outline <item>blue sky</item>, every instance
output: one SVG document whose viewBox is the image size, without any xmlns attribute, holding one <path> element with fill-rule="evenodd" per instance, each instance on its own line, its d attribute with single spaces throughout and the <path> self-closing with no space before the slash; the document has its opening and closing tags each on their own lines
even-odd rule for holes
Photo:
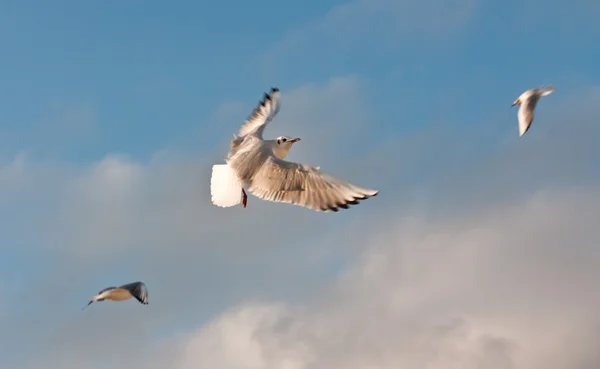
<svg viewBox="0 0 600 369">
<path fill-rule="evenodd" d="M 433 16 L 443 16 L 445 11 L 460 13 L 460 17 L 439 29 L 417 19 L 429 5 L 412 5 L 415 20 L 401 18 L 402 25 L 393 25 L 394 19 L 384 19 L 381 26 L 370 29 L 346 26 L 336 35 L 336 22 L 344 22 L 343 16 L 329 20 L 332 26 L 320 26 L 343 2 L 315 2 L 305 6 L 268 2 L 257 4 L 230 2 L 207 5 L 199 2 L 179 2 L 174 6 L 152 1 L 96 4 L 71 1 L 60 5 L 38 2 L 3 3 L 1 40 L 3 45 L 1 98 L 5 101 L 2 118 L 4 156 L 8 156 L 27 147 L 41 157 L 50 156 L 72 160 L 92 160 L 114 150 L 144 157 L 165 146 L 200 150 L 233 128 L 233 124 L 213 132 L 210 122 L 216 108 L 225 100 L 242 100 L 248 105 L 254 103 L 261 92 L 273 84 L 285 89 L 310 81 L 319 82 L 334 76 L 357 75 L 367 79 L 378 92 L 376 101 L 368 101 L 377 107 L 376 122 L 393 135 L 437 119 L 427 111 L 421 119 L 415 114 L 439 95 L 430 93 L 433 87 L 450 104 L 458 128 L 481 122 L 491 109 L 505 107 L 496 101 L 511 100 L 516 93 L 531 86 L 552 82 L 569 89 L 580 83 L 597 84 L 597 51 L 591 46 L 599 28 L 581 7 L 573 6 L 561 11 L 560 6 L 548 6 L 547 17 L 532 9 L 533 21 L 525 22 L 521 2 L 496 2 L 463 1 L 446 9 L 431 2 Z M 474 105 L 472 90 L 486 90 Z M 365 16 L 370 23 L 379 14 Z M 274 63 L 264 63 L 273 54 Z M 350 12 L 346 18 L 359 18 Z"/>
<path fill-rule="evenodd" d="M 594 227 L 576 216 L 599 214 L 597 122 L 600 94 L 599 3 L 591 0 L 558 1 L 408 0 L 353 0 L 349 1 L 259 2 L 126 1 L 0 2 L 0 237 L 0 364 L 13 368 L 96 368 L 208 367 L 233 368 L 280 367 L 293 356 L 300 368 L 345 366 L 344 357 L 367 363 L 377 351 L 411 351 L 397 341 L 367 341 L 362 351 L 346 345 L 352 332 L 320 322 L 321 315 L 354 321 L 358 330 L 383 329 L 411 319 L 420 322 L 412 333 L 428 335 L 430 322 L 461 318 L 475 331 L 520 344 L 521 352 L 510 357 L 515 369 L 533 363 L 554 369 L 591 361 L 581 345 L 553 368 L 542 357 L 553 350 L 552 335 L 546 345 L 527 343 L 530 331 L 493 330 L 501 322 L 518 326 L 530 311 L 514 302 L 503 308 L 482 303 L 491 298 L 478 293 L 492 285 L 503 291 L 506 282 L 475 267 L 499 259 L 489 271 L 522 264 L 524 271 L 535 267 L 544 278 L 519 274 L 524 289 L 513 293 L 514 299 L 548 287 L 548 281 L 561 278 L 583 285 L 600 275 L 584 262 L 600 261 L 600 256 L 588 246 L 598 238 Z M 248 209 L 217 209 L 209 203 L 210 166 L 225 158 L 229 139 L 271 85 L 282 90 L 282 109 L 265 136 L 291 135 L 303 138 L 287 158 L 313 164 L 358 184 L 382 190 L 380 196 L 333 216 L 250 198 Z M 145 308 L 132 303 L 94 305 L 82 315 L 79 310 L 100 288 L 142 278 L 149 285 L 152 304 Z M 551 83 L 557 90 L 540 101 L 532 129 L 521 139 L 517 133 L 517 110 L 510 105 L 524 90 Z M 403 284 L 404 258 L 423 264 L 413 275 L 447 267 L 442 260 L 456 261 L 455 282 L 430 273 L 420 279 L 422 296 Z M 270 331 L 270 339 L 288 342 L 294 353 L 262 343 L 274 361 L 259 361 L 255 346 L 233 332 Z M 292 320 L 306 329 L 324 326 L 322 335 L 340 344 L 329 351 L 326 343 L 259 319 L 266 310 L 266 316 Z M 419 303 L 392 316 L 362 306 L 370 299 L 388 307 L 389 296 L 405 294 Z M 501 362 L 474 342 L 464 342 L 470 349 L 457 355 L 465 360 L 491 355 L 485 365 Z M 561 315 L 567 320 L 583 303 L 552 307 L 536 306 L 534 312 Z M 550 240 L 534 227 L 516 227 L 509 219 L 520 218 L 554 230 Z M 554 258 L 582 262 L 581 270 L 560 272 Z M 547 256 L 543 246 L 552 242 L 574 248 Z M 422 241 L 446 233 L 447 249 Z M 597 317 L 584 313 L 572 325 L 598 324 Z M 600 295 L 587 292 L 585 305 L 600 306 Z M 580 341 L 593 334 L 583 328 L 568 332 Z M 98 355 L 97 349 L 114 350 L 113 363 Z M 380 357 L 379 367 L 394 367 L 394 356 Z M 445 294 L 447 282 L 458 291 L 453 300 Z M 407 368 L 439 365 L 415 360 Z M 504 233 L 516 238 L 508 245 L 498 241 Z M 519 256 L 519 247 L 543 260 Z M 310 361 L 295 351 L 308 346 Z M 380 257 L 388 262 L 374 269 L 370 266 Z M 127 358 L 129 350 L 147 359 Z M 453 224 L 471 218 L 476 225 Z M 448 311 L 434 310 L 441 300 Z M 556 326 L 556 343 L 564 331 Z M 350 294 L 347 286 L 362 286 Z M 285 304 L 283 312 L 270 304 Z M 221 350 L 211 350 L 213 339 Z M 489 237 L 478 237 L 483 228 Z"/>
</svg>

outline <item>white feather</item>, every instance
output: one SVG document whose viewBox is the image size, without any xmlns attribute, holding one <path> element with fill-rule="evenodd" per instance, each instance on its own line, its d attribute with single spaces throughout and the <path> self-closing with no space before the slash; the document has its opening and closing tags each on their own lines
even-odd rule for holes
<svg viewBox="0 0 600 369">
<path fill-rule="evenodd" d="M 214 205 L 221 207 L 230 207 L 241 203 L 242 190 L 242 186 L 236 174 L 228 164 L 222 164 L 220 165 L 213 165 L 212 169 L 211 184 L 211 200 Z"/>
</svg>

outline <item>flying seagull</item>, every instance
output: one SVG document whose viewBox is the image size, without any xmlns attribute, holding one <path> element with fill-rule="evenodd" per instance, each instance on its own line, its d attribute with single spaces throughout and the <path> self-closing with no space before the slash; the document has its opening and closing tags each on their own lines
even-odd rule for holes
<svg viewBox="0 0 600 369">
<path fill-rule="evenodd" d="M 133 297 L 137 299 L 141 304 L 148 305 L 148 291 L 146 285 L 142 282 L 138 281 L 120 286 L 121 287 L 109 287 L 102 290 L 96 295 L 92 297 L 88 304 L 82 309 L 84 309 L 95 301 L 111 300 L 116 301 L 120 301 L 127 300 Z"/>
<path fill-rule="evenodd" d="M 263 99 L 243 124 L 239 132 L 230 143 L 230 150 L 224 163 L 212 166 L 211 187 L 211 199 L 214 205 L 221 207 L 230 207 L 242 203 L 245 209 L 247 202 L 247 195 L 245 189 L 261 199 L 276 202 L 288 203 L 320 211 L 332 211 L 337 212 L 340 208 L 345 209 L 361 200 L 377 195 L 378 191 L 359 187 L 320 171 L 319 167 L 296 163 L 284 160 L 293 144 L 301 139 L 284 136 L 269 140 L 263 139 L 263 131 L 279 111 L 279 103 L 280 93 L 278 88 L 271 88 L 270 93 L 265 93 Z"/>
<path fill-rule="evenodd" d="M 512 106 L 521 105 L 518 112 L 519 132 L 519 137 L 523 136 L 529 129 L 533 121 L 535 108 L 540 98 L 550 94 L 554 91 L 554 85 L 546 85 L 548 86 L 531 89 L 524 92 L 513 102 Z"/>
</svg>

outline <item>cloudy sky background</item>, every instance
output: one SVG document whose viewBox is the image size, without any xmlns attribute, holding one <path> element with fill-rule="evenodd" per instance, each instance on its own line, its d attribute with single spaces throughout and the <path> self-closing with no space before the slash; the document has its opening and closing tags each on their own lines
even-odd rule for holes
<svg viewBox="0 0 600 369">
<path fill-rule="evenodd" d="M 209 3 L 140 1 L 91 3 L 78 2 L 0 1 L 0 221 L 0 367 L 19 369 L 207 368 L 232 369 L 419 368 L 438 369 L 502 368 L 591 369 L 600 367 L 600 227 L 599 119 L 600 113 L 600 53 L 593 46 L 600 35 L 600 4 L 592 0 L 555 1 L 399 0 L 310 1 L 302 3 L 222 1 Z M 381 195 L 334 215 L 249 198 L 248 208 L 219 209 L 210 204 L 210 167 L 225 157 L 229 139 L 271 85 L 282 89 L 282 111 L 264 135 L 302 137 L 287 158 L 321 166 L 324 171 L 381 191 Z M 106 286 L 143 279 L 150 289 L 150 306 L 134 302 L 94 304 L 81 313 L 90 296 Z M 557 90 L 540 101 L 532 129 L 519 139 L 515 109 L 509 106 L 523 90 L 552 82 Z"/>
</svg>

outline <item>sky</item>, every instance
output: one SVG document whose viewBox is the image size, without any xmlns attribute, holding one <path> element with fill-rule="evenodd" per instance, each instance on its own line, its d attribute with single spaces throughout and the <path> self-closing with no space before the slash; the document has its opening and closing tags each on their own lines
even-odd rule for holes
<svg viewBox="0 0 600 369">
<path fill-rule="evenodd" d="M 103 1 L 0 1 L 0 366 L 15 369 L 160 369 L 323 369 L 327 368 L 474 369 L 592 369 L 600 367 L 600 289 L 596 288 L 600 275 L 600 169 L 597 164 L 600 106 L 600 49 L 594 47 L 600 34 L 600 3 L 593 0 L 528 0 L 503 2 L 479 0 L 374 0 L 282 2 Z M 264 135 L 301 137 L 286 159 L 314 165 L 331 174 L 380 192 L 378 196 L 338 213 L 320 213 L 294 206 L 267 202 L 249 195 L 248 207 L 218 208 L 210 203 L 210 166 L 224 162 L 230 139 L 271 86 L 281 89 L 281 110 Z M 148 284 L 150 304 L 101 302 L 80 310 L 100 289 L 139 280 Z M 557 90 L 539 102 L 531 129 L 519 138 L 516 109 L 510 105 L 524 90 L 553 83 Z"/>
</svg>

